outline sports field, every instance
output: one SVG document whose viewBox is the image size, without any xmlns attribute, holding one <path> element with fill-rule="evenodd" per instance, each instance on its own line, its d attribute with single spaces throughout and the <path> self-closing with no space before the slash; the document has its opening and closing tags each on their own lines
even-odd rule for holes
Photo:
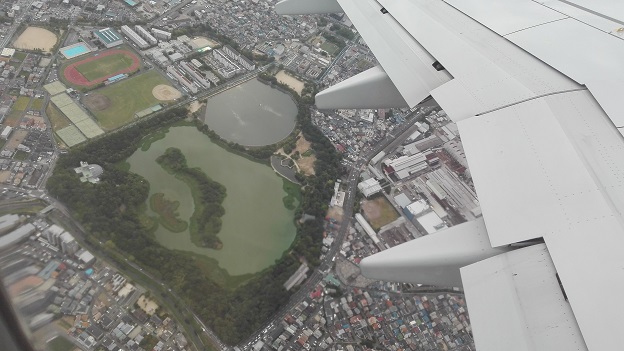
<svg viewBox="0 0 624 351">
<path fill-rule="evenodd" d="M 154 69 L 146 73 L 134 76 L 91 93 L 82 100 L 83 104 L 88 108 L 97 119 L 101 127 L 108 131 L 119 127 L 131 121 L 134 117 L 135 113 L 162 102 L 155 97 L 152 90 L 158 85 L 167 85 L 170 83 Z"/>
<path fill-rule="evenodd" d="M 131 67 L 134 62 L 133 58 L 128 56 L 127 53 L 117 53 L 115 54 L 109 55 L 98 59 L 77 65 L 76 68 L 82 75 L 90 81 L 94 81 L 99 78 L 107 76 L 114 72 L 118 72 Z"/>
<path fill-rule="evenodd" d="M 141 65 L 139 58 L 130 49 L 110 49 L 103 52 L 93 54 L 89 57 L 70 60 L 62 65 L 60 78 L 64 83 L 77 89 L 91 88 L 105 81 L 109 78 L 116 75 L 124 73 L 131 73 L 137 71 Z"/>
<path fill-rule="evenodd" d="M 330 55 L 334 55 L 339 49 L 339 47 L 333 43 L 327 40 L 322 44 L 321 44 L 320 48 L 325 51 Z"/>
</svg>

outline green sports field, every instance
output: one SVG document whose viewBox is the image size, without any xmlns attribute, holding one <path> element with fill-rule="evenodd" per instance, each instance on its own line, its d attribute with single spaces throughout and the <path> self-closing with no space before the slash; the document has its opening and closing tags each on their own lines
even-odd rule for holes
<svg viewBox="0 0 624 351">
<path fill-rule="evenodd" d="M 90 81 L 92 81 L 108 75 L 112 72 L 116 72 L 129 67 L 133 64 L 133 60 L 125 54 L 114 54 L 113 55 L 102 57 L 96 60 L 92 61 L 76 66 L 76 69 L 86 78 Z"/>
<path fill-rule="evenodd" d="M 321 47 L 320 48 L 325 51 L 330 55 L 334 55 L 339 49 L 339 47 L 333 43 L 327 40 L 321 45 Z"/>
<path fill-rule="evenodd" d="M 152 89 L 157 85 L 162 84 L 169 85 L 169 83 L 161 74 L 154 70 L 152 70 L 146 73 L 134 76 L 103 88 L 94 91 L 84 98 L 83 102 L 89 109 L 97 119 L 101 127 L 106 130 L 111 130 L 119 127 L 133 120 L 135 113 L 160 103 L 152 94 Z"/>
</svg>

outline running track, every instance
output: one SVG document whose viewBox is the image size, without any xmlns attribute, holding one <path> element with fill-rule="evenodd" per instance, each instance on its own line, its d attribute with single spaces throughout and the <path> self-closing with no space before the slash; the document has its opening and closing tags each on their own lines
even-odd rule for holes
<svg viewBox="0 0 624 351">
<path fill-rule="evenodd" d="M 70 83 L 79 86 L 90 87 L 98 84 L 113 76 L 124 73 L 128 73 L 136 71 L 140 65 L 140 60 L 136 55 L 126 50 L 116 49 L 112 50 L 109 50 L 98 55 L 87 58 L 73 63 L 65 68 L 63 74 L 65 79 Z M 90 81 L 79 72 L 76 67 L 83 64 L 100 59 L 100 58 L 117 54 L 122 54 L 131 58 L 133 62 L 131 66 L 125 69 L 121 70 L 115 72 L 92 81 Z"/>
</svg>

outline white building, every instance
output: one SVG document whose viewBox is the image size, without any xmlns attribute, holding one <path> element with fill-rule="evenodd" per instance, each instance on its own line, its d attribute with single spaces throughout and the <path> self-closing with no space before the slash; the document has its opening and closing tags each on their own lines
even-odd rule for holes
<svg viewBox="0 0 624 351">
<path fill-rule="evenodd" d="M 65 232 L 60 235 L 60 243 L 61 251 L 66 254 L 68 255 L 72 255 L 77 252 L 80 247 L 71 234 L 67 232 Z"/>
<path fill-rule="evenodd" d="M 137 33 L 128 26 L 124 24 L 121 28 L 122 33 L 126 35 L 130 40 L 136 44 L 139 48 L 144 49 L 148 48 L 150 45 Z"/>
<path fill-rule="evenodd" d="M 423 228 L 427 233 L 427 234 L 431 234 L 443 229 L 448 228 L 444 222 L 435 212 L 431 211 L 421 216 L 416 218 L 417 221 Z"/>
<path fill-rule="evenodd" d="M 2 139 L 7 140 L 11 133 L 13 128 L 10 126 L 6 126 L 5 128 L 0 135 L 0 139 Z"/>
<path fill-rule="evenodd" d="M 254 70 L 255 68 L 255 64 L 244 56 L 228 45 L 223 46 L 223 50 L 226 54 L 234 59 L 239 63 L 245 68 L 248 70 Z"/>
<path fill-rule="evenodd" d="M 57 246 L 59 246 L 60 241 L 59 239 L 61 235 L 64 231 L 64 229 L 54 224 L 47 228 L 44 233 L 46 236 L 47 241 L 52 245 Z"/>
<path fill-rule="evenodd" d="M 156 38 L 160 40 L 170 40 L 171 38 L 171 33 L 169 32 L 154 28 L 152 28 L 151 31 Z"/>
<path fill-rule="evenodd" d="M 374 194 L 379 193 L 382 189 L 382 188 L 379 183 L 375 178 L 370 178 L 370 179 L 363 181 L 358 184 L 358 188 L 362 193 L 367 198 Z"/>
<path fill-rule="evenodd" d="M 426 201 L 421 199 L 406 206 L 406 209 L 412 214 L 416 217 L 429 210 L 430 208 Z"/>
<path fill-rule="evenodd" d="M 194 66 L 189 63 L 185 61 L 184 61 L 180 63 L 180 65 L 183 69 L 185 71 L 195 80 L 200 83 L 200 84 L 206 88 L 209 88 L 211 85 L 209 81 L 198 71 L 194 68 Z"/>
<path fill-rule="evenodd" d="M 226 78 L 230 78 L 236 74 L 242 71 L 242 68 L 220 49 L 214 49 L 213 54 L 214 58 L 221 63 L 224 67 L 218 68 L 218 73 Z"/>
<path fill-rule="evenodd" d="M 81 161 L 80 166 L 74 169 L 77 174 L 82 174 L 81 179 L 80 177 L 81 182 L 86 182 L 97 183 L 99 182 L 99 178 L 103 173 L 103 168 L 96 164 L 89 164 L 86 162 Z"/>
<path fill-rule="evenodd" d="M 377 236 L 375 231 L 374 230 L 366 220 L 360 213 L 356 213 L 355 217 L 357 221 L 362 227 L 364 230 L 369 236 L 375 245 L 379 245 L 380 241 Z"/>
<path fill-rule="evenodd" d="M 82 249 L 76 253 L 76 257 L 85 265 L 91 265 L 95 260 L 95 256 L 85 249 Z"/>
<path fill-rule="evenodd" d="M 197 93 L 198 89 L 196 85 L 185 77 L 184 74 L 174 67 L 170 65 L 167 69 L 167 72 L 173 76 L 178 82 L 186 88 L 193 93 Z"/>
<path fill-rule="evenodd" d="M 139 25 L 135 25 L 134 30 L 135 28 L 135 32 L 148 42 L 151 45 L 156 45 L 159 41 L 151 34 L 146 29 Z"/>
</svg>

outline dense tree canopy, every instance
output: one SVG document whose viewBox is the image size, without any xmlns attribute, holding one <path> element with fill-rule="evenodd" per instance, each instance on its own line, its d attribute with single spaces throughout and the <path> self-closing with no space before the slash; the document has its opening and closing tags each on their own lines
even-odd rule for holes
<svg viewBox="0 0 624 351">
<path fill-rule="evenodd" d="M 271 76 L 261 75 L 261 80 L 283 90 L 288 90 L 298 102 L 298 128 L 311 143 L 316 156 L 315 175 L 304 179 L 301 203 L 296 213 L 297 217 L 304 213 L 315 216 L 316 220 L 297 225 L 297 235 L 290 249 L 271 267 L 253 276 L 244 284 L 233 290 L 229 290 L 203 274 L 200 262 L 188 254 L 167 249 L 158 243 L 151 232 L 141 222 L 141 215 L 149 193 L 149 184 L 141 177 L 119 166 L 138 149 L 143 138 L 173 124 L 186 116 L 186 109 L 171 109 L 76 148 L 61 157 L 47 184 L 50 194 L 64 203 L 87 232 L 87 241 L 94 243 L 94 239 L 112 244 L 104 246 L 117 248 L 157 275 L 186 300 L 190 307 L 227 343 L 235 344 L 261 327 L 266 320 L 288 301 L 289 294 L 282 285 L 305 259 L 311 266 L 318 265 L 323 231 L 323 221 L 333 190 L 333 182 L 339 177 L 340 159 L 333 146 L 310 121 L 310 107 L 314 88 L 305 87 L 305 97 L 301 98 Z M 247 148 L 225 142 L 203 124 L 198 124 L 198 128 L 219 144 L 237 153 L 265 162 L 280 145 L 259 148 Z M 73 170 L 81 161 L 100 164 L 105 171 L 99 184 L 81 183 Z M 169 166 L 181 169 L 186 164 L 178 159 Z M 208 196 L 218 197 L 225 194 L 212 193 Z M 189 176 L 202 177 L 190 170 Z"/>
</svg>

